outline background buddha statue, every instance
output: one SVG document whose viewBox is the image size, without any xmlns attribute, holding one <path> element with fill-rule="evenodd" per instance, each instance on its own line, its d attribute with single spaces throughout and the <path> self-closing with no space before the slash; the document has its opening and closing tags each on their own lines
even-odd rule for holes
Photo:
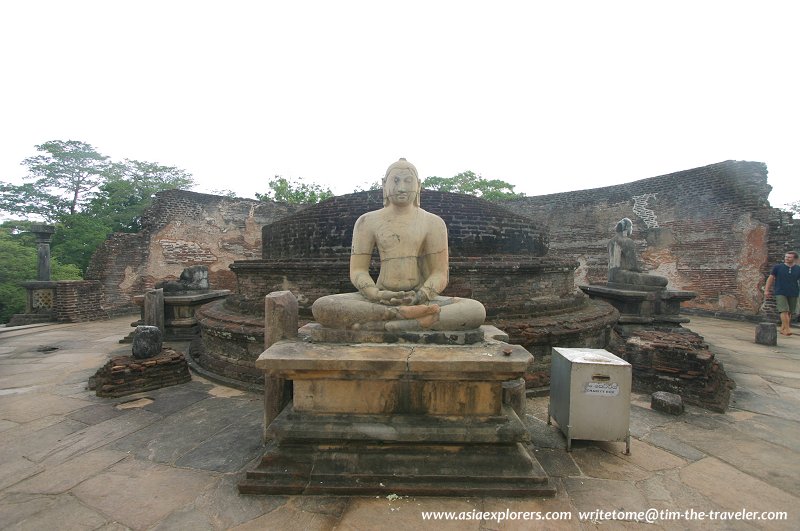
<svg viewBox="0 0 800 531">
<path fill-rule="evenodd" d="M 645 273 L 637 256 L 636 245 L 630 237 L 632 230 L 632 223 L 630 219 L 624 218 L 617 223 L 615 230 L 615 236 L 608 242 L 609 262 L 608 284 L 624 285 L 630 289 L 645 288 L 649 290 L 667 288 L 668 278 Z"/>
</svg>

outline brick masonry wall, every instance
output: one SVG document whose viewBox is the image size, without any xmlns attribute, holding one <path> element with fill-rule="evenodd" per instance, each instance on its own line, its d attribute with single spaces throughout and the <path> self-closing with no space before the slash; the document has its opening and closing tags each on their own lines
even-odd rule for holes
<svg viewBox="0 0 800 531">
<path fill-rule="evenodd" d="M 523 198 L 508 203 L 514 210 L 550 227 L 550 255 L 577 259 L 576 284 L 606 281 L 607 275 L 607 242 L 613 235 L 616 221 L 628 216 L 634 223 L 633 236 L 647 270 L 669 278 L 671 288 L 697 291 L 698 297 L 686 306 L 715 313 L 746 316 L 758 314 L 763 308 L 763 287 L 771 264 L 781 260 L 785 250 L 798 246 L 798 224 L 788 213 L 770 207 L 767 197 L 771 188 L 767 183 L 767 168 L 762 162 L 727 161 L 720 163 L 610 187 Z"/>
<path fill-rule="evenodd" d="M 533 224 L 531 220 L 499 205 L 469 195 L 423 190 L 420 197 L 422 209 L 442 217 L 447 226 L 450 252 L 451 257 L 473 257 L 500 254 L 510 254 L 542 256 L 547 253 L 546 225 L 540 226 Z M 263 228 L 264 259 L 287 259 L 349 257 L 354 224 L 361 214 L 382 208 L 383 196 L 381 191 L 366 191 L 336 197 L 295 214 Z"/>
<path fill-rule="evenodd" d="M 101 282 L 88 280 L 77 280 L 73 281 L 56 281 L 56 294 L 54 310 L 57 322 L 81 322 L 104 319 L 109 316 L 103 308 L 103 290 Z"/>
<path fill-rule="evenodd" d="M 573 279 L 574 262 L 544 257 L 524 257 L 498 256 L 488 260 L 456 258 L 450 259 L 450 283 L 442 295 L 472 298 L 483 302 L 489 317 L 502 315 L 508 318 L 517 315 L 530 315 L 538 310 L 556 312 L 580 306 L 580 301 L 575 299 Z M 251 313 L 260 312 L 264 296 L 272 291 L 289 290 L 297 297 L 302 317 L 311 318 L 310 307 L 317 298 L 326 295 L 356 291 L 349 279 L 349 260 L 344 257 L 309 260 L 276 260 L 238 261 L 230 266 L 236 274 L 238 296 L 228 299 L 227 306 L 236 305 Z M 372 277 L 377 278 L 379 268 L 376 260 L 371 267 Z"/>
<path fill-rule="evenodd" d="M 178 190 L 168 190 L 157 194 L 152 205 L 142 216 L 142 230 L 135 234 L 116 233 L 110 236 L 93 255 L 86 277 L 100 282 L 103 287 L 103 307 L 109 314 L 138 311 L 131 299 L 164 279 L 177 279 L 184 268 L 193 265 L 207 265 L 209 269 L 209 282 L 213 289 L 236 289 L 236 278 L 227 267 L 235 260 L 259 258 L 261 254 L 261 227 L 302 209 L 295 205 L 218 196 Z"/>
<path fill-rule="evenodd" d="M 574 284 L 604 281 L 607 273 L 607 243 L 619 218 L 628 217 L 634 221 L 634 238 L 647 269 L 669 278 L 671 287 L 697 291 L 699 296 L 689 305 L 701 311 L 749 317 L 770 308 L 772 301 L 763 302 L 763 286 L 772 264 L 781 261 L 785 250 L 800 248 L 800 224 L 787 213 L 769 206 L 766 165 L 756 162 L 729 161 L 610 187 L 525 198 L 500 204 L 505 225 L 497 229 L 523 241 L 530 254 L 540 255 L 549 247 L 548 258 L 566 258 L 579 263 Z M 355 213 L 341 210 L 334 201 L 325 218 L 292 216 L 302 207 L 171 190 L 157 194 L 153 205 L 143 217 L 143 230 L 137 234 L 114 234 L 94 255 L 86 277 L 100 281 L 103 287 L 103 310 L 112 313 L 135 309 L 130 299 L 164 278 L 177 278 L 184 267 L 196 264 L 208 264 L 212 287 L 250 293 L 291 283 L 293 272 L 259 280 L 252 277 L 238 281 L 228 266 L 235 260 L 249 260 L 262 258 L 262 227 L 277 220 L 285 220 L 264 233 L 275 241 L 264 247 L 264 258 L 287 259 L 300 249 L 311 250 L 307 258 L 347 256 L 350 236 Z M 422 207 L 436 212 L 448 221 L 453 257 L 490 256 L 503 260 L 500 255 L 514 250 L 493 248 L 491 232 L 472 230 L 475 219 L 447 219 L 450 200 L 471 201 L 423 190 Z M 367 211 L 382 206 L 381 192 L 354 194 Z M 526 230 L 505 208 L 535 221 Z M 320 276 L 327 278 L 332 271 L 325 271 L 323 261 L 307 260 L 309 267 L 318 266 Z M 460 291 L 475 289 L 462 284 L 451 288 Z M 549 238 L 543 235 L 541 227 L 549 227 Z"/>
</svg>

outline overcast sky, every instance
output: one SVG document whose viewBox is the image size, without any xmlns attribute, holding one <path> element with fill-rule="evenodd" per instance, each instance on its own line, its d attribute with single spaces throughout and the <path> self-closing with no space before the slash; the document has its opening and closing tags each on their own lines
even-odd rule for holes
<svg viewBox="0 0 800 531">
<path fill-rule="evenodd" d="M 755 1 L 436 1 L 148 1 L 19 0 L 0 3 L 0 180 L 22 183 L 22 159 L 36 154 L 34 146 L 50 140 L 81 140 L 114 159 L 129 158 L 177 166 L 195 175 L 199 191 L 230 190 L 245 198 L 264 191 L 275 174 L 322 184 L 341 194 L 381 178 L 387 166 L 401 156 L 416 164 L 422 176 L 450 176 L 465 170 L 514 183 L 517 191 L 532 195 L 612 185 L 733 159 L 767 162 L 773 207 L 800 198 L 800 77 L 797 71 L 800 34 L 793 2 Z"/>
</svg>

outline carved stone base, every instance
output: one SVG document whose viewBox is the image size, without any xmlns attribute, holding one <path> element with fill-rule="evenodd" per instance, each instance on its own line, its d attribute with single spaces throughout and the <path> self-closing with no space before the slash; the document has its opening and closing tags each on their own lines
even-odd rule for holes
<svg viewBox="0 0 800 531">
<path fill-rule="evenodd" d="M 293 400 L 274 420 L 268 415 L 267 437 L 273 439 L 258 467 L 239 483 L 239 492 L 255 494 L 315 494 L 482 495 L 521 496 L 556 494 L 547 476 L 528 448 L 530 437 L 513 406 L 503 402 L 503 383 L 521 378 L 532 356 L 522 347 L 487 339 L 473 345 L 387 344 L 318 344 L 286 339 L 273 344 L 255 362 L 267 378 L 293 380 Z"/>
<path fill-rule="evenodd" d="M 190 341 L 200 336 L 200 325 L 196 312 L 203 305 L 226 297 L 230 294 L 230 290 L 209 290 L 205 291 L 183 292 L 172 292 L 164 294 L 164 341 Z M 134 302 L 142 308 L 144 304 L 144 295 L 134 296 Z M 119 343 L 128 343 L 132 341 L 133 331 L 123 339 Z M 144 312 L 142 312 L 142 320 L 132 323 L 133 327 L 144 324 Z"/>
<path fill-rule="evenodd" d="M 394 332 L 389 332 L 382 330 L 360 330 L 328 328 L 314 321 L 302 327 L 299 331 L 299 335 L 315 343 L 406 343 L 425 344 L 458 345 L 473 344 L 484 340 L 484 332 L 482 328 L 460 331 L 437 331 L 429 330 Z"/>
<path fill-rule="evenodd" d="M 615 307 L 620 312 L 619 324 L 648 324 L 678 326 L 682 323 L 688 323 L 690 319 L 680 316 L 680 306 L 682 302 L 695 298 L 696 294 L 690 291 L 645 289 L 639 286 L 632 286 L 609 283 L 606 285 L 596 285 L 580 286 L 580 289 L 593 299 L 605 301 Z"/>
<path fill-rule="evenodd" d="M 258 468 L 248 473 L 246 478 L 239 483 L 239 491 L 244 494 L 373 495 L 384 494 L 446 496 L 553 496 L 555 491 L 542 468 L 523 444 L 464 444 L 458 445 L 392 444 L 355 442 L 343 444 L 318 444 L 280 445 L 267 451 Z"/>
</svg>

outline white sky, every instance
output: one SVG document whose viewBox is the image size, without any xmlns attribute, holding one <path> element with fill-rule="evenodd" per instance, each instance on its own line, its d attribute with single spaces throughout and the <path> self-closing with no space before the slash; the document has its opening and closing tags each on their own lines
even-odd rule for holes
<svg viewBox="0 0 800 531">
<path fill-rule="evenodd" d="M 767 162 L 773 207 L 799 198 L 800 83 L 798 73 L 800 34 L 793 2 L 756 1 L 421 1 L 149 1 L 16 0 L 0 3 L 0 180 L 22 183 L 22 159 L 37 154 L 34 146 L 49 140 L 81 140 L 117 160 L 129 158 L 182 167 L 196 177 L 199 191 L 229 189 L 246 198 L 267 190 L 267 182 L 275 174 L 330 186 L 339 195 L 380 178 L 389 164 L 403 155 L 417 166 L 422 176 L 451 176 L 467 169 L 515 184 L 517 191 L 532 195 L 612 185 L 732 159 Z"/>
</svg>

